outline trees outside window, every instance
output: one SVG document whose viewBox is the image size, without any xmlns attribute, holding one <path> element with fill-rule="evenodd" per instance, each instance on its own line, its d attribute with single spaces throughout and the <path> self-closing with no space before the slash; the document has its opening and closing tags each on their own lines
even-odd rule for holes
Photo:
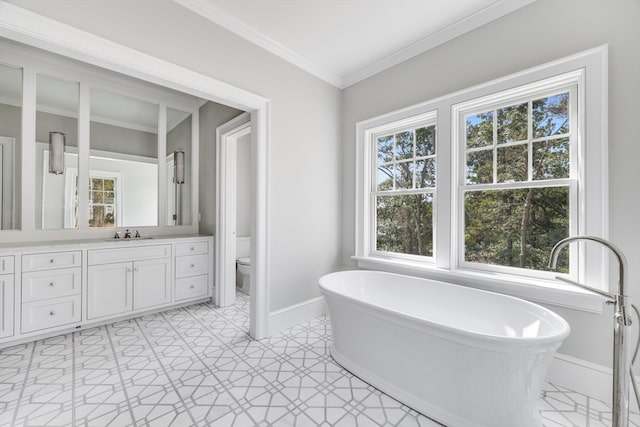
<svg viewBox="0 0 640 427">
<path fill-rule="evenodd" d="M 377 252 L 399 255 L 412 255 L 432 258 L 434 249 L 433 234 L 433 205 L 436 182 L 436 128 L 434 118 L 402 128 L 379 133 L 372 137 L 372 152 L 375 152 L 375 182 L 372 182 L 372 202 L 375 213 L 375 238 L 374 245 Z"/>
<path fill-rule="evenodd" d="M 556 242 L 569 235 L 572 209 L 577 204 L 571 200 L 570 153 L 576 146 L 575 127 L 571 117 L 576 107 L 575 97 L 576 87 L 572 85 L 549 94 L 533 94 L 515 103 L 499 104 L 489 110 L 484 106 L 475 106 L 475 111 L 459 113 L 464 126 L 461 142 L 464 146 L 465 175 L 462 186 L 464 213 L 464 261 L 475 263 L 542 270 L 547 270 L 550 250 Z M 568 272 L 569 260 L 564 251 L 559 263 L 561 271 Z"/>
</svg>

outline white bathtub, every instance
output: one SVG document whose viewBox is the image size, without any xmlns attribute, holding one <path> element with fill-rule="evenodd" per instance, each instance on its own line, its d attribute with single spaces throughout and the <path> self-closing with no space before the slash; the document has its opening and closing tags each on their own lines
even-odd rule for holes
<svg viewBox="0 0 640 427">
<path fill-rule="evenodd" d="M 514 297 L 435 281 L 382 272 L 364 271 L 347 271 L 325 275 L 318 282 L 327 302 L 332 329 L 331 354 L 338 363 L 357 376 L 408 406 L 449 427 L 540 427 L 542 423 L 537 408 L 537 401 L 553 355 L 570 331 L 568 323 L 557 314 L 540 306 Z"/>
</svg>

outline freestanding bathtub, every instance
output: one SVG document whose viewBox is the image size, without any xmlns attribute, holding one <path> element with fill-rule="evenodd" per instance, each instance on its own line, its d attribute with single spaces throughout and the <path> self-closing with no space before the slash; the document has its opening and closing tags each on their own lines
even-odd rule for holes
<svg viewBox="0 0 640 427">
<path fill-rule="evenodd" d="M 554 312 L 532 303 L 510 296 L 424 279 L 375 271 L 345 271 L 325 275 L 318 282 L 327 302 L 332 330 L 331 354 L 338 363 L 365 381 L 410 407 L 449 427 L 541 427 L 542 423 L 537 407 L 537 400 L 554 353 L 571 330 L 567 322 Z"/>
</svg>

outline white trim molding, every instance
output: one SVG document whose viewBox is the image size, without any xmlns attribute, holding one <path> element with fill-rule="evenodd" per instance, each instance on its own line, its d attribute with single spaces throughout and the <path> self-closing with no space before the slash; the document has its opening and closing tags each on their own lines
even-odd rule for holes
<svg viewBox="0 0 640 427">
<path fill-rule="evenodd" d="M 216 128 L 216 247 L 215 262 L 216 292 L 216 303 L 220 308 L 235 304 L 235 278 L 236 274 L 235 267 L 236 231 L 236 148 L 235 144 L 238 138 L 251 132 L 251 117 L 247 112 L 240 115 Z"/>
<path fill-rule="evenodd" d="M 345 88 L 414 57 L 487 24 L 529 4 L 536 0 L 502 0 L 488 6 L 483 9 L 402 48 L 367 65 L 353 72 L 342 77 L 341 88 Z"/>
<path fill-rule="evenodd" d="M 173 0 L 178 4 L 207 19 L 275 55 L 325 81 L 339 88 L 342 88 L 342 78 L 316 64 L 269 37 L 219 9 L 212 2 L 205 0 Z"/>
<path fill-rule="evenodd" d="M 546 379 L 550 383 L 564 387 L 612 405 L 613 387 L 613 374 L 612 369 L 598 364 L 593 363 L 571 356 L 556 352 Z M 630 407 L 632 411 L 638 411 L 637 401 L 634 397 L 632 389 L 630 396 Z M 636 375 L 636 382 L 640 383 L 640 378 Z"/>
<path fill-rule="evenodd" d="M 277 56 L 340 89 L 345 88 L 407 60 L 423 53 L 525 6 L 536 0 L 500 0 L 446 27 L 436 31 L 390 54 L 377 59 L 345 75 L 340 75 L 327 70 L 320 65 L 309 60 L 299 53 L 292 50 L 259 31 L 232 16 L 215 6 L 213 2 L 206 0 L 173 0 L 178 4 L 205 18 Z"/>
<path fill-rule="evenodd" d="M 252 255 L 255 289 L 251 296 L 251 318 L 250 335 L 257 339 L 266 337 L 268 333 L 269 304 L 268 293 L 268 212 L 270 121 L 270 101 L 266 98 L 199 73 L 37 14 L 0 0 L 0 37 L 15 41 L 156 84 L 201 98 L 250 112 L 252 128 L 251 141 L 255 212 L 252 223 L 251 234 L 254 240 Z M 33 210 L 23 212 L 23 217 L 29 220 L 29 224 L 23 224 L 23 231 L 7 231 L 6 237 L 14 241 L 25 238 L 25 228 L 33 234 Z M 22 138 L 35 140 L 35 129 L 26 128 L 23 121 Z M 68 238 L 68 233 L 63 230 L 46 234 L 49 239 Z M 27 188 L 23 181 L 22 197 L 34 199 L 33 188 Z M 81 182 L 80 198 L 89 190 Z M 35 103 L 35 93 L 22 95 Z M 33 151 L 24 153 L 22 158 L 33 158 Z M 24 79 L 35 79 L 34 75 L 25 72 Z M 23 107 L 35 111 L 35 106 L 24 103 Z M 23 171 L 28 171 L 31 165 L 24 164 Z M 87 158 L 89 147 L 84 147 Z M 32 146 L 26 143 L 24 149 Z"/>
<path fill-rule="evenodd" d="M 326 314 L 327 309 L 324 297 L 320 296 L 312 299 L 271 312 L 269 316 L 269 336 L 310 320 Z"/>
</svg>

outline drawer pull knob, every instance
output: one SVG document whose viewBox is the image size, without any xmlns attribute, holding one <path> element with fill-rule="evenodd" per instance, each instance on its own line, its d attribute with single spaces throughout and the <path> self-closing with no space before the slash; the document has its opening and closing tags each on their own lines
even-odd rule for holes
<svg viewBox="0 0 640 427">
<path fill-rule="evenodd" d="M 56 312 L 55 314 L 55 310 L 54 312 L 53 310 L 49 312 L 50 316 L 55 316 Z"/>
<path fill-rule="evenodd" d="M 194 289 L 195 287 L 195 285 L 190 285 L 190 289 Z"/>
<path fill-rule="evenodd" d="M 193 251 L 196 249 L 194 247 L 190 247 L 190 250 Z"/>
<path fill-rule="evenodd" d="M 55 282 L 51 282 L 49 285 L 50 287 L 54 287 L 55 286 Z"/>
<path fill-rule="evenodd" d="M 195 267 L 195 264 L 191 264 L 190 267 L 193 268 Z"/>
<path fill-rule="evenodd" d="M 52 265 L 55 261 L 55 259 L 50 259 L 49 263 L 50 262 Z"/>
</svg>

